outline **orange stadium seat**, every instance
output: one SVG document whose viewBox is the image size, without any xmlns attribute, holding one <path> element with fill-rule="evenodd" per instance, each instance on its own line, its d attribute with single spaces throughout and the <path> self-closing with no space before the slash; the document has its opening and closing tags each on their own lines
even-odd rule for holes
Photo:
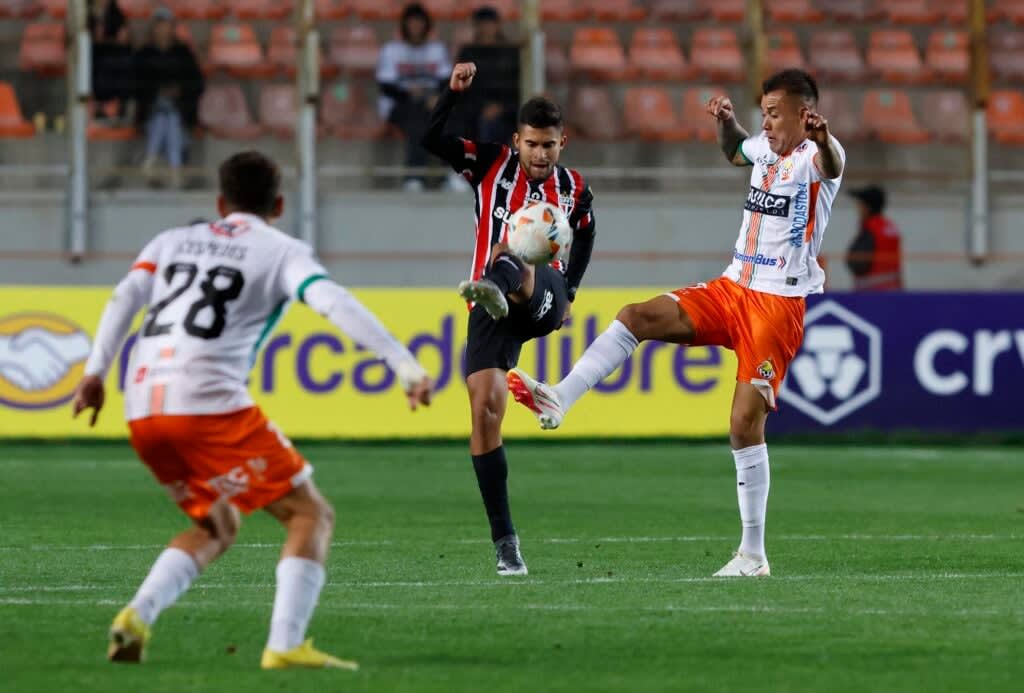
<svg viewBox="0 0 1024 693">
<path fill-rule="evenodd" d="M 500 17 L 504 20 L 514 20 L 519 18 L 519 0 L 474 0 L 469 3 L 470 13 L 480 7 L 489 6 L 498 10 Z"/>
<path fill-rule="evenodd" d="M 904 83 L 922 83 L 929 81 L 929 76 L 923 64 L 913 37 L 909 32 L 901 30 L 876 30 L 871 33 L 867 55 L 868 66 L 882 77 L 884 81 Z"/>
<path fill-rule="evenodd" d="M 1012 22 L 1019 25 L 1024 25 L 1024 0 L 995 0 L 989 9 L 988 16 L 989 22 L 997 22 L 1002 20 Z"/>
<path fill-rule="evenodd" d="M 609 89 L 598 86 L 584 86 L 576 89 L 573 94 L 569 110 L 568 124 L 581 138 L 598 141 L 611 141 L 619 139 L 623 133 L 623 127 L 621 117 L 613 102 Z"/>
<path fill-rule="evenodd" d="M 931 6 L 929 0 L 885 0 L 881 5 L 884 9 L 886 16 L 892 23 L 909 25 L 924 24 L 933 24 L 941 20 L 941 13 Z"/>
<path fill-rule="evenodd" d="M 821 92 L 817 109 L 828 121 L 830 130 L 842 143 L 851 143 L 863 141 L 867 135 L 861 122 L 861 109 L 856 107 L 849 93 L 845 91 L 835 91 L 830 90 Z"/>
<path fill-rule="evenodd" d="M 654 0 L 651 9 L 651 18 L 657 21 L 691 21 L 703 19 L 708 16 L 708 10 L 705 4 L 700 0 Z"/>
<path fill-rule="evenodd" d="M 375 106 L 371 102 L 363 85 L 341 81 L 325 88 L 322 93 L 320 118 L 322 126 L 334 137 L 350 140 L 365 140 L 378 139 L 385 134 L 388 126 L 380 120 Z"/>
<path fill-rule="evenodd" d="M 199 122 L 214 137 L 224 139 L 252 139 L 260 137 L 263 133 L 262 127 L 253 120 L 244 94 L 239 84 L 220 84 L 207 87 L 199 103 Z"/>
<path fill-rule="evenodd" d="M 397 0 L 349 0 L 349 5 L 351 9 L 360 18 L 366 20 L 388 20 L 393 21 L 399 18 L 404 3 L 400 4 Z"/>
<path fill-rule="evenodd" d="M 967 21 L 968 15 L 968 4 L 962 0 L 931 0 L 930 4 L 942 17 L 948 24 L 956 26 L 962 26 Z"/>
<path fill-rule="evenodd" d="M 959 143 L 967 141 L 970 131 L 970 117 L 964 92 L 957 90 L 943 90 L 941 91 L 930 91 L 923 96 L 922 123 L 926 129 L 930 131 L 933 137 L 939 141 Z"/>
<path fill-rule="evenodd" d="M 635 0 L 578 0 L 578 4 L 588 10 L 597 21 L 633 22 L 643 20 L 647 15 L 647 9 Z"/>
<path fill-rule="evenodd" d="M 541 16 L 544 21 L 577 21 L 585 19 L 588 14 L 589 10 L 576 0 L 545 0 L 541 3 Z"/>
<path fill-rule="evenodd" d="M 48 16 L 58 19 L 62 19 L 66 17 L 66 0 L 38 0 L 40 5 Z"/>
<path fill-rule="evenodd" d="M 605 27 L 575 29 L 570 52 L 570 64 L 572 71 L 583 74 L 593 79 L 616 80 L 624 78 L 627 74 L 627 63 L 621 42 L 613 29 Z"/>
<path fill-rule="evenodd" d="M 745 18 L 746 12 L 746 0 L 706 0 L 706 5 L 713 19 L 719 22 L 740 22 Z"/>
<path fill-rule="evenodd" d="M 277 20 L 285 18 L 293 11 L 292 3 L 288 0 L 230 0 L 230 12 L 239 19 L 260 20 L 258 19 Z"/>
<path fill-rule="evenodd" d="M 118 5 L 128 19 L 149 19 L 156 6 L 153 0 L 119 0 Z"/>
<path fill-rule="evenodd" d="M 866 68 L 855 38 L 852 32 L 845 30 L 824 30 L 811 33 L 809 54 L 811 70 L 821 78 L 831 81 L 856 82 L 866 78 Z"/>
<path fill-rule="evenodd" d="M 227 13 L 227 8 L 218 0 L 173 0 L 169 3 L 178 19 L 214 20 L 223 18 Z"/>
<path fill-rule="evenodd" d="M 294 77 L 297 71 L 298 51 L 294 27 L 287 25 L 279 25 L 272 28 L 268 46 L 267 59 L 270 65 L 279 73 Z M 332 77 L 339 71 L 336 66 L 327 62 L 323 55 L 321 55 L 320 64 L 320 73 L 322 77 Z"/>
<path fill-rule="evenodd" d="M 0 0 L 0 17 L 10 18 L 27 19 L 37 17 L 43 10 L 42 6 L 37 3 L 36 0 Z"/>
<path fill-rule="evenodd" d="M 210 71 L 224 70 L 237 77 L 263 77 L 273 73 L 273 67 L 265 61 L 262 47 L 251 25 L 245 24 L 228 23 L 214 26 L 210 37 L 209 57 L 207 65 Z"/>
<path fill-rule="evenodd" d="M 632 36 L 629 53 L 630 71 L 642 79 L 684 81 L 691 79 L 696 72 L 686 61 L 679 44 L 674 31 L 668 28 L 641 27 L 636 29 Z"/>
<path fill-rule="evenodd" d="M 690 53 L 692 65 L 705 77 L 713 81 L 741 81 L 744 75 L 743 58 L 735 31 L 730 29 L 702 28 L 696 30 L 693 35 Z"/>
<path fill-rule="evenodd" d="M 914 114 L 908 94 L 904 91 L 890 90 L 870 90 L 865 94 L 862 119 L 868 134 L 885 143 L 906 144 L 918 144 L 927 142 L 931 139 L 929 133 L 920 126 Z"/>
<path fill-rule="evenodd" d="M 346 0 L 316 0 L 315 6 L 317 19 L 324 20 L 337 20 L 345 18 L 349 15 L 351 8 Z"/>
<path fill-rule="evenodd" d="M 688 138 L 688 131 L 681 122 L 668 91 L 658 87 L 631 87 L 625 91 L 624 116 L 626 134 L 648 141 L 681 141 Z"/>
<path fill-rule="evenodd" d="M 717 138 L 717 129 L 715 119 L 706 112 L 706 104 L 714 96 L 726 93 L 724 89 L 711 86 L 695 87 L 684 90 L 682 97 L 682 108 L 681 112 L 682 122 L 686 123 L 693 137 L 702 142 L 714 142 Z"/>
<path fill-rule="evenodd" d="M 990 65 L 995 76 L 999 79 L 1009 81 L 1024 81 L 1024 32 L 1010 31 L 993 31 L 989 36 L 990 48 Z"/>
<path fill-rule="evenodd" d="M 765 61 L 769 69 L 775 71 L 787 68 L 805 68 L 805 61 L 795 32 L 788 29 L 778 29 L 769 31 L 766 37 Z"/>
<path fill-rule="evenodd" d="M 280 138 L 289 138 L 294 136 L 298 115 L 295 84 L 262 85 L 259 97 L 259 120 L 265 129 Z"/>
<path fill-rule="evenodd" d="M 424 5 L 433 18 L 443 20 L 464 19 L 469 16 L 469 9 L 459 0 L 423 0 L 422 4 Z"/>
<path fill-rule="evenodd" d="M 336 65 L 342 73 L 348 74 L 369 76 L 375 74 L 380 47 L 376 33 L 371 27 L 364 25 L 343 25 L 335 27 L 331 34 L 329 48 L 329 58 L 332 64 Z"/>
<path fill-rule="evenodd" d="M 989 131 L 999 143 L 1018 145 L 1024 144 L 1024 93 L 1008 90 L 1002 90 L 991 93 L 987 111 Z"/>
<path fill-rule="evenodd" d="M 823 21 L 824 13 L 812 4 L 810 0 L 773 0 L 772 4 L 766 5 L 767 13 L 771 20 L 777 23 L 817 23 Z"/>
<path fill-rule="evenodd" d="M 0 138 L 29 138 L 35 135 L 35 130 L 32 124 L 26 121 L 22 114 L 21 108 L 12 86 L 6 82 L 0 82 Z"/>
<path fill-rule="evenodd" d="M 24 29 L 19 50 L 18 70 L 32 72 L 47 76 L 56 76 L 64 74 L 66 67 L 65 30 L 63 24 L 52 22 L 40 22 L 27 25 Z"/>
<path fill-rule="evenodd" d="M 941 81 L 946 82 L 952 81 L 961 82 L 966 79 L 969 67 L 969 56 L 968 37 L 965 32 L 945 31 L 937 31 L 930 36 L 925 56 L 925 62 L 932 74 Z"/>
<path fill-rule="evenodd" d="M 570 72 L 570 67 L 569 58 L 565 46 L 556 40 L 549 38 L 545 41 L 545 61 L 546 75 L 549 82 L 556 83 L 562 83 L 568 80 Z"/>
<path fill-rule="evenodd" d="M 91 141 L 122 142 L 138 138 L 140 134 L 134 126 L 112 125 L 100 120 L 96 120 L 96 116 L 103 115 L 107 118 L 114 118 L 121 108 L 120 101 L 114 100 L 99 104 L 90 101 L 88 109 L 89 117 L 86 132 L 87 139 Z"/>
<path fill-rule="evenodd" d="M 843 22 L 853 21 L 857 22 L 874 21 L 882 18 L 884 12 L 877 7 L 874 0 L 819 0 L 818 4 L 834 21 Z"/>
</svg>

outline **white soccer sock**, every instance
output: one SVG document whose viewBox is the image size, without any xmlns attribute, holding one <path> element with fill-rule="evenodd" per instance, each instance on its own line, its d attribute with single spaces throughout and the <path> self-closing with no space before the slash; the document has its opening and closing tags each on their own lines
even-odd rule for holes
<svg viewBox="0 0 1024 693">
<path fill-rule="evenodd" d="M 199 574 L 200 569 L 190 554 L 177 548 L 167 548 L 160 555 L 153 565 L 129 606 L 135 609 L 143 621 L 148 625 L 152 624 L 163 610 L 170 606 L 184 593 Z"/>
<path fill-rule="evenodd" d="M 276 569 L 277 584 L 267 648 L 276 652 L 286 652 L 303 643 L 307 627 L 317 603 L 319 594 L 325 582 L 325 572 L 323 566 L 315 561 L 296 557 L 286 557 L 279 562 Z"/>
<path fill-rule="evenodd" d="M 770 484 L 769 461 L 766 443 L 737 450 L 732 450 L 737 472 L 737 492 L 742 525 L 740 552 L 766 558 L 764 538 L 766 511 Z"/>
<path fill-rule="evenodd" d="M 586 350 L 566 378 L 553 387 L 563 407 L 566 411 L 585 393 L 612 373 L 629 358 L 639 343 L 636 338 L 622 322 L 615 320 Z"/>
</svg>

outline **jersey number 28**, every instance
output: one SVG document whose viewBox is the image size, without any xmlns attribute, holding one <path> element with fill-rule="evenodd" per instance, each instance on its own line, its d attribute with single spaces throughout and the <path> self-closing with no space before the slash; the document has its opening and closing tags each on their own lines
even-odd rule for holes
<svg viewBox="0 0 1024 693">
<path fill-rule="evenodd" d="M 220 336 L 226 325 L 227 303 L 238 298 L 244 285 L 244 278 L 240 270 L 225 266 L 215 266 L 207 271 L 206 276 L 199 285 L 203 296 L 191 305 L 184 319 L 183 326 L 187 334 L 200 339 L 214 339 Z M 197 265 L 189 263 L 173 263 L 165 269 L 164 278 L 168 285 L 173 285 L 176 275 L 183 274 L 186 278 L 163 299 L 152 306 L 141 334 L 145 337 L 164 335 L 170 332 L 172 323 L 158 323 L 159 314 L 186 291 L 196 279 L 198 272 Z M 197 317 L 206 309 L 212 310 L 213 319 L 207 326 L 197 324 Z M 217 278 L 224 278 L 228 283 L 220 288 L 215 287 Z"/>
</svg>

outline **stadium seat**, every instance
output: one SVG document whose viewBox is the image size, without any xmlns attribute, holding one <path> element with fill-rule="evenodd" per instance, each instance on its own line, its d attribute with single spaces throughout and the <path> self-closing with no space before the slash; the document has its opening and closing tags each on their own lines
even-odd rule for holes
<svg viewBox="0 0 1024 693">
<path fill-rule="evenodd" d="M 609 89 L 598 86 L 585 86 L 575 89 L 571 100 L 568 117 L 568 125 L 583 139 L 599 141 L 613 141 L 619 139 L 623 133 L 622 119 L 614 105 Z"/>
<path fill-rule="evenodd" d="M 331 34 L 329 48 L 329 60 L 344 74 L 370 76 L 375 73 L 380 49 L 376 33 L 371 27 L 364 25 L 342 25 L 335 27 Z"/>
<path fill-rule="evenodd" d="M 882 18 L 884 12 L 877 7 L 874 0 L 818 0 L 818 6 L 825 11 L 827 15 L 837 22 L 857 22 L 874 21 Z"/>
<path fill-rule="evenodd" d="M 923 83 L 929 81 L 929 75 L 925 69 L 913 37 L 909 32 L 901 30 L 876 30 L 871 33 L 867 55 L 867 65 L 879 75 L 883 81 L 902 83 Z"/>
<path fill-rule="evenodd" d="M 681 141 L 688 138 L 688 131 L 681 122 L 667 90 L 657 87 L 631 87 L 625 91 L 624 122 L 627 135 L 650 141 Z"/>
<path fill-rule="evenodd" d="M 0 17 L 6 18 L 25 19 L 36 18 L 43 10 L 42 6 L 35 0 L 0 0 Z"/>
<path fill-rule="evenodd" d="M 776 71 L 787 68 L 805 68 L 805 61 L 798 42 L 795 32 L 788 29 L 777 29 L 767 33 L 766 40 L 765 61 L 770 71 Z"/>
<path fill-rule="evenodd" d="M 989 132 L 999 142 L 1005 144 L 1024 145 L 1024 93 L 1008 90 L 1002 90 L 991 93 L 987 111 Z"/>
<path fill-rule="evenodd" d="M 743 58 L 735 32 L 730 29 L 702 28 L 694 31 L 690 52 L 691 62 L 703 76 L 712 81 L 740 81 L 744 78 Z"/>
<path fill-rule="evenodd" d="M 717 128 L 715 120 L 706 110 L 706 104 L 713 96 L 724 94 L 725 90 L 717 87 L 706 86 L 702 87 L 693 87 L 683 91 L 681 116 L 682 122 L 686 124 L 692 136 L 702 142 L 714 142 L 717 138 Z"/>
<path fill-rule="evenodd" d="M 58 76 L 64 74 L 66 67 L 65 30 L 63 24 L 52 22 L 38 22 L 27 25 L 24 29 L 19 50 L 18 69 L 25 72 L 32 72 L 47 76 Z"/>
<path fill-rule="evenodd" d="M 1024 81 L 1024 32 L 1010 31 L 992 31 L 989 38 L 990 46 L 990 63 L 992 71 L 997 79 L 1009 81 Z"/>
<path fill-rule="evenodd" d="M 970 117 L 964 92 L 957 90 L 943 90 L 941 91 L 930 91 L 923 96 L 922 123 L 935 139 L 940 141 L 957 143 L 964 142 L 969 138 L 970 130 Z"/>
<path fill-rule="evenodd" d="M 889 21 L 895 24 L 912 25 L 925 25 L 937 23 L 941 18 L 941 13 L 931 6 L 929 0 L 886 0 L 881 4 Z"/>
<path fill-rule="evenodd" d="M 961 82 L 966 79 L 969 67 L 968 37 L 965 32 L 945 31 L 937 31 L 930 36 L 925 56 L 925 63 L 932 74 L 942 82 Z"/>
<path fill-rule="evenodd" d="M 856 107 L 849 93 L 845 91 L 830 91 L 821 91 L 817 110 L 828 120 L 830 131 L 843 143 L 851 143 L 863 141 L 867 134 L 861 122 L 861 109 Z"/>
<path fill-rule="evenodd" d="M 628 70 L 625 55 L 617 34 L 613 29 L 605 27 L 576 29 L 570 51 L 570 66 L 573 72 L 581 73 L 592 79 L 605 80 L 617 80 L 626 77 Z"/>
<path fill-rule="evenodd" d="M 66 0 L 38 0 L 39 4 L 48 16 L 57 19 L 64 19 L 66 16 Z"/>
<path fill-rule="evenodd" d="M 402 6 L 395 0 L 349 0 L 349 5 L 352 11 L 360 18 L 364 20 L 386 20 L 393 21 L 398 19 L 402 10 Z"/>
<path fill-rule="evenodd" d="M 230 0 L 230 12 L 239 19 L 256 20 L 264 19 L 269 20 L 282 20 L 293 11 L 292 1 L 288 0 Z"/>
<path fill-rule="evenodd" d="M 6 82 L 0 82 L 0 138 L 29 138 L 35 135 L 35 129 L 32 124 L 25 120 L 22 114 L 21 108 L 12 86 Z"/>
<path fill-rule="evenodd" d="M 819 77 L 831 81 L 855 82 L 861 81 L 867 76 L 864 61 L 852 32 L 844 30 L 824 30 L 811 33 L 809 54 L 811 70 Z"/>
<path fill-rule="evenodd" d="M 294 77 L 297 70 L 298 53 L 295 30 L 291 25 L 278 25 L 272 29 L 268 46 L 267 59 L 269 63 L 277 73 L 283 74 Z M 338 68 L 327 61 L 321 51 L 320 68 L 321 77 L 331 77 L 337 74 Z"/>
<path fill-rule="evenodd" d="M 920 126 L 914 114 L 908 94 L 904 91 L 890 90 L 870 90 L 865 95 L 863 109 L 862 121 L 869 135 L 885 143 L 904 144 L 916 144 L 929 142 L 930 134 Z"/>
<path fill-rule="evenodd" d="M 545 21 L 560 21 L 564 22 L 579 21 L 585 19 L 588 14 L 588 9 L 584 7 L 576 0 L 544 0 L 541 4 L 541 18 Z"/>
<path fill-rule="evenodd" d="M 385 134 L 387 127 L 380 119 L 375 106 L 371 101 L 363 85 L 344 81 L 340 81 L 325 88 L 322 93 L 320 118 L 323 128 L 335 137 L 348 140 L 367 140 L 378 139 Z"/>
<path fill-rule="evenodd" d="M 588 10 L 596 20 L 614 22 L 634 22 L 642 20 L 647 17 L 647 9 L 635 0 L 578 0 L 578 4 Z"/>
<path fill-rule="evenodd" d="M 461 0 L 423 0 L 423 4 L 434 19 L 447 20 L 453 20 L 464 19 L 469 16 L 469 10 Z"/>
<path fill-rule="evenodd" d="M 545 62 L 546 76 L 548 80 L 553 83 L 563 83 L 568 80 L 570 72 L 569 60 L 565 46 L 560 43 L 556 40 L 549 38 L 545 43 Z"/>
<path fill-rule="evenodd" d="M 316 16 L 317 20 L 338 20 L 343 19 L 348 16 L 351 10 L 347 0 L 316 0 L 315 6 Z"/>
<path fill-rule="evenodd" d="M 218 0 L 172 0 L 169 4 L 178 19 L 205 20 L 216 20 L 225 17 L 228 9 Z"/>
<path fill-rule="evenodd" d="M 221 84 L 208 86 L 200 101 L 199 108 L 199 122 L 214 137 L 224 139 L 252 139 L 260 137 L 263 133 L 262 127 L 253 121 L 244 93 L 238 84 Z"/>
<path fill-rule="evenodd" d="M 990 23 L 1002 21 L 1012 22 L 1019 25 L 1024 25 L 1024 0 L 995 0 L 991 5 L 988 12 L 988 19 Z"/>
<path fill-rule="evenodd" d="M 153 0 L 119 0 L 118 5 L 128 19 L 149 19 L 157 5 Z"/>
<path fill-rule="evenodd" d="M 651 18 L 656 21 L 667 21 L 672 22 L 700 20 L 708 16 L 707 6 L 700 0 L 654 0 L 650 9 Z"/>
<path fill-rule="evenodd" d="M 274 68 L 265 61 L 262 47 L 251 25 L 245 24 L 228 23 L 214 26 L 211 35 L 207 67 L 210 71 L 223 70 L 237 77 L 264 77 L 273 73 Z"/>
<path fill-rule="evenodd" d="M 716 22 L 739 22 L 744 19 L 746 12 L 746 0 L 705 0 L 705 4 L 712 18 Z"/>
<path fill-rule="evenodd" d="M 515 20 L 519 18 L 519 0 L 473 0 L 469 3 L 470 13 L 479 7 L 486 6 L 492 7 L 498 10 L 502 20 Z"/>
<path fill-rule="evenodd" d="M 642 79 L 684 81 L 691 79 L 696 72 L 686 61 L 679 44 L 674 31 L 668 28 L 641 27 L 635 30 L 632 36 L 629 53 L 630 71 Z"/>
<path fill-rule="evenodd" d="M 298 115 L 295 84 L 275 84 L 273 85 L 263 85 L 260 90 L 259 99 L 259 121 L 266 130 L 280 138 L 289 138 L 294 136 Z"/>
<path fill-rule="evenodd" d="M 941 16 L 948 24 L 959 27 L 964 25 L 968 17 L 968 4 L 962 0 L 931 0 L 931 5 Z"/>
<path fill-rule="evenodd" d="M 782 24 L 797 23 L 817 23 L 823 21 L 824 13 L 813 5 L 810 0 L 774 0 L 771 4 L 767 4 L 765 8 L 770 19 L 774 22 Z"/>
</svg>

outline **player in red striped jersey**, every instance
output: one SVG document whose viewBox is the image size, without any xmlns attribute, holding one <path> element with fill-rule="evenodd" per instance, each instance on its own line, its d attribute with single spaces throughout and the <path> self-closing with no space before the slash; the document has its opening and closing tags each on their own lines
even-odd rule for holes
<svg viewBox="0 0 1024 693">
<path fill-rule="evenodd" d="M 497 568 L 499 575 L 525 575 L 528 570 L 519 550 L 519 543 L 510 515 L 507 488 L 507 462 L 500 434 L 507 401 L 506 375 L 517 363 L 523 343 L 559 329 L 566 319 L 591 257 L 595 232 L 591 190 L 578 172 L 557 164 L 566 141 L 560 107 L 543 97 L 531 99 L 520 110 L 518 128 L 511 145 L 477 142 L 443 133 L 450 113 L 473 82 L 477 67 L 470 62 L 455 65 L 448 85 L 433 112 L 423 144 L 426 149 L 446 161 L 473 185 L 475 194 L 476 234 L 471 278 L 460 285 L 460 294 L 471 302 L 466 359 L 466 371 L 472 414 L 471 454 L 497 554 Z M 563 209 L 575 234 L 567 266 L 530 267 L 506 250 L 507 219 L 528 201 L 544 200 Z"/>
</svg>

